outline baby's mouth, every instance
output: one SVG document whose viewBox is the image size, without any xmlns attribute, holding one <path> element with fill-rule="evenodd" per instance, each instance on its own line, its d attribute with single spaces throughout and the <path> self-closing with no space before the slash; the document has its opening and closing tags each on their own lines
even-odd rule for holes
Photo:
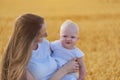
<svg viewBox="0 0 120 80">
<path fill-rule="evenodd" d="M 66 44 L 70 44 L 70 42 L 66 42 Z"/>
</svg>

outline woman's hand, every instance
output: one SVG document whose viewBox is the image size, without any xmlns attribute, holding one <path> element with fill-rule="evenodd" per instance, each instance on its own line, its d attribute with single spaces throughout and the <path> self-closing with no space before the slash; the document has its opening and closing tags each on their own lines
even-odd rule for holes
<svg viewBox="0 0 120 80">
<path fill-rule="evenodd" d="M 75 58 L 69 61 L 69 62 L 62 66 L 64 67 L 60 68 L 64 71 L 64 73 L 68 74 L 69 73 L 77 72 L 79 69 L 79 65 L 77 61 L 77 58 Z"/>
</svg>

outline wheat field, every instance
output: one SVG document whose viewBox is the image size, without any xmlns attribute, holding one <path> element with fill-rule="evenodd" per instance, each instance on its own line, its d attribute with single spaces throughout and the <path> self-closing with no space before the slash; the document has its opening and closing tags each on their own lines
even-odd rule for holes
<svg viewBox="0 0 120 80">
<path fill-rule="evenodd" d="M 37 1 L 32 0 L 28 2 L 28 0 L 24 1 L 19 1 L 13 0 L 12 2 L 8 0 L 1 0 L 0 11 L 0 56 L 1 54 L 0 59 L 1 60 L 5 47 L 13 30 L 14 23 L 17 16 L 24 13 L 28 12 L 35 13 L 41 16 L 44 16 L 45 20 L 46 20 L 48 36 L 47 38 L 50 42 L 59 38 L 59 28 L 62 23 L 63 22 L 67 19 L 71 19 L 79 25 L 80 31 L 79 35 L 80 39 L 77 43 L 77 45 L 85 54 L 84 59 L 85 57 L 86 70 L 87 68 L 86 80 L 120 80 L 120 7 L 120 1 L 118 0 L 90 0 L 92 1 L 86 0 L 74 0 L 76 1 L 69 0 L 63 1 L 65 0 L 48 0 L 44 1 L 36 0 Z"/>
</svg>

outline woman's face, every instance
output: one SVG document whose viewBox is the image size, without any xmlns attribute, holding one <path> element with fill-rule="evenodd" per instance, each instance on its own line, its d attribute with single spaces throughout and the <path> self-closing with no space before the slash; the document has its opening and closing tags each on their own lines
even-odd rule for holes
<svg viewBox="0 0 120 80">
<path fill-rule="evenodd" d="M 34 45 L 35 45 L 42 42 L 45 37 L 47 37 L 46 26 L 45 22 L 43 25 L 42 23 L 42 26 L 39 32 L 34 40 Z"/>
</svg>

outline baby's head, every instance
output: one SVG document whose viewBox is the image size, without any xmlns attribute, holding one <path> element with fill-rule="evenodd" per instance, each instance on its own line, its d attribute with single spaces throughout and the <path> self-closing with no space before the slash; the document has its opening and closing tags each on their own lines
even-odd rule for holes
<svg viewBox="0 0 120 80">
<path fill-rule="evenodd" d="M 78 39 L 79 29 L 77 24 L 70 20 L 66 20 L 61 26 L 60 31 L 60 40 L 62 44 L 62 46 L 68 49 L 73 49 L 74 48 L 76 43 Z"/>
</svg>

